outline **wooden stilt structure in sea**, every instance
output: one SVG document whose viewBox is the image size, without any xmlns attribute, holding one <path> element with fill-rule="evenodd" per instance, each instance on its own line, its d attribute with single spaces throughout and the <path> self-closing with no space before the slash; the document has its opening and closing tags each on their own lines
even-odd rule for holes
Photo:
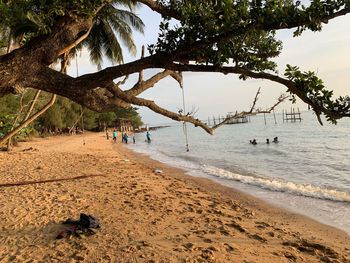
<svg viewBox="0 0 350 263">
<path fill-rule="evenodd" d="M 292 107 L 289 113 L 287 110 L 283 110 L 282 113 L 283 118 L 283 122 L 289 122 L 287 121 L 293 122 L 300 121 L 301 123 L 302 117 L 301 119 L 301 114 L 299 109 L 298 107 L 297 111 L 293 108 Z"/>
</svg>

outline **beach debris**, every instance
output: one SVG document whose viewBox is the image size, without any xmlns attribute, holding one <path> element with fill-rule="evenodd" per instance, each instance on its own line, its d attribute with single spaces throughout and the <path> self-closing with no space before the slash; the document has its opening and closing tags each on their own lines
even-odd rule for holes
<svg viewBox="0 0 350 263">
<path fill-rule="evenodd" d="M 154 172 L 156 174 L 162 174 L 163 172 L 163 170 L 159 169 L 154 169 L 153 173 Z"/>
<path fill-rule="evenodd" d="M 295 261 L 297 260 L 297 257 L 293 254 L 289 252 L 284 252 L 284 256 L 288 259 L 294 262 Z"/>
<path fill-rule="evenodd" d="M 226 243 L 224 243 L 224 245 L 226 249 L 227 252 L 232 253 L 234 251 L 234 247 Z"/>
<path fill-rule="evenodd" d="M 82 213 L 80 215 L 80 219 L 78 220 L 68 219 L 61 224 L 66 225 L 66 228 L 59 233 L 56 237 L 56 239 L 60 239 L 73 236 L 77 237 L 81 237 L 82 235 L 86 236 L 90 236 L 95 234 L 95 231 L 92 229 L 96 229 L 100 228 L 100 224 L 99 219 L 93 216 Z"/>
<path fill-rule="evenodd" d="M 131 160 L 127 159 L 122 160 L 125 162 L 129 162 Z"/>
<path fill-rule="evenodd" d="M 228 227 L 231 227 L 237 230 L 242 233 L 244 233 L 248 231 L 245 229 L 240 225 L 234 221 L 230 222 L 232 223 L 226 224 Z"/>
<path fill-rule="evenodd" d="M 257 240 L 263 243 L 267 242 L 267 239 L 257 234 L 248 234 L 249 237 Z"/>
<path fill-rule="evenodd" d="M 29 147 L 30 148 L 26 148 L 21 151 L 23 152 L 35 151 L 39 151 L 38 150 L 37 148 Z"/>
<path fill-rule="evenodd" d="M 191 251 L 193 250 L 194 246 L 194 244 L 192 243 L 187 243 L 183 245 L 185 248 Z"/>
</svg>

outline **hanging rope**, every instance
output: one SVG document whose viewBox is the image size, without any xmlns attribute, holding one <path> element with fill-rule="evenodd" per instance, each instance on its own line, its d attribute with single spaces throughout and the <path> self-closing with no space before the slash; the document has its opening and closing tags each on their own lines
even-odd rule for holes
<svg viewBox="0 0 350 263">
<path fill-rule="evenodd" d="M 81 113 L 81 121 L 82 131 L 83 145 L 85 145 L 84 129 L 84 115 L 83 108 L 82 106 L 80 107 Z M 78 57 L 77 52 L 78 54 L 77 50 L 75 54 L 76 66 L 76 77 L 80 76 L 79 75 L 78 61 Z"/>
<path fill-rule="evenodd" d="M 75 60 L 76 64 L 76 76 L 78 79 L 79 74 L 78 65 L 78 63 L 77 50 L 75 54 L 75 58 L 76 62 Z"/>
<path fill-rule="evenodd" d="M 186 152 L 189 152 L 188 137 L 187 129 L 187 125 L 185 121 L 183 123 L 183 130 L 185 135 L 186 145 Z M 185 98 L 184 89 L 183 81 L 181 78 L 181 85 L 180 83 L 182 92 L 183 108 L 183 114 L 186 114 L 185 102 Z"/>
</svg>

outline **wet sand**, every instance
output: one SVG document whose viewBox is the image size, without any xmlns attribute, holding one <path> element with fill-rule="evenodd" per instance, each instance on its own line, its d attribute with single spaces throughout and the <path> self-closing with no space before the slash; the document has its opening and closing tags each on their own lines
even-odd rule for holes
<svg viewBox="0 0 350 263">
<path fill-rule="evenodd" d="M 117 144 L 107 141 L 102 133 L 89 133 L 82 136 L 66 136 L 37 139 L 30 142 L 22 143 L 12 153 L 0 153 L 0 262 L 266 262 L 350 262 L 350 237 L 342 231 L 307 218 L 272 206 L 248 195 L 223 186 L 206 179 L 195 178 L 185 175 L 183 171 L 165 165 L 150 159 L 143 155 L 134 153 L 122 146 L 118 140 Z M 101 227 L 92 237 L 73 237 L 58 240 L 54 239 L 63 228 L 61 222 L 69 218 L 78 218 L 81 212 L 97 216 L 101 222 Z"/>
</svg>

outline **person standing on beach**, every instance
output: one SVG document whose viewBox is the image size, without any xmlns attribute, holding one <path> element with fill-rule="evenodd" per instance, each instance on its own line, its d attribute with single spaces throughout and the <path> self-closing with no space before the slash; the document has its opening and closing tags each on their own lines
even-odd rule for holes
<svg viewBox="0 0 350 263">
<path fill-rule="evenodd" d="M 117 136 L 117 132 L 114 128 L 113 133 L 113 142 L 116 142 Z M 108 137 L 108 132 L 107 134 L 107 139 Z"/>
<path fill-rule="evenodd" d="M 124 141 L 127 145 L 128 141 L 128 135 L 125 131 L 124 136 Z"/>
<path fill-rule="evenodd" d="M 124 142 L 124 132 L 121 132 L 121 137 L 122 141 L 120 142 Z"/>
<path fill-rule="evenodd" d="M 147 142 L 150 143 L 151 143 L 151 139 L 150 134 L 147 130 L 146 136 Z"/>
<path fill-rule="evenodd" d="M 133 144 L 137 143 L 136 142 L 135 135 L 134 133 L 132 134 Z"/>
</svg>

